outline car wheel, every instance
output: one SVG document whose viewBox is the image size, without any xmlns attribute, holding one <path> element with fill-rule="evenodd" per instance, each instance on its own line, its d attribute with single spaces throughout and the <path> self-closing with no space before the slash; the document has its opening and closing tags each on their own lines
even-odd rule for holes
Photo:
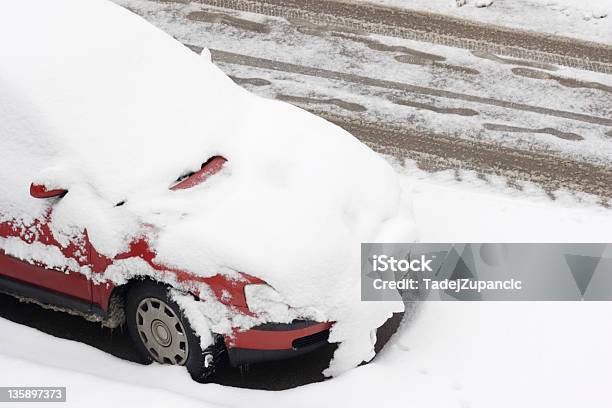
<svg viewBox="0 0 612 408">
<path fill-rule="evenodd" d="M 169 296 L 169 287 L 165 285 L 144 281 L 131 288 L 127 295 L 126 310 L 126 321 L 130 335 L 136 346 L 146 361 L 185 366 L 194 380 L 205 383 L 213 373 L 221 358 L 224 350 L 223 338 L 217 335 L 215 344 L 202 351 L 199 338 L 195 333 L 179 306 Z"/>
</svg>

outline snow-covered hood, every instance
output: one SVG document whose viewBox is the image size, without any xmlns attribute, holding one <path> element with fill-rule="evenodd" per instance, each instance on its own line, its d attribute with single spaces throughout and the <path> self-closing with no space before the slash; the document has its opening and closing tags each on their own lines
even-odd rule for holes
<svg viewBox="0 0 612 408">
<path fill-rule="evenodd" d="M 198 55 L 130 12 L 103 0 L 28 1 L 24 2 L 0 1 L 0 118 L 3 155 L 1 196 L 12 198 L 10 203 L 0 197 L 2 216 L 28 218 L 44 205 L 28 197 L 24 187 L 35 180 L 70 191 L 54 208 L 53 226 L 59 234 L 66 233 L 75 226 L 86 227 L 93 245 L 108 257 L 116 256 L 141 230 L 142 225 L 153 225 L 158 232 L 157 241 L 152 243 L 160 262 L 206 277 L 224 271 L 240 271 L 263 279 L 280 292 L 293 307 L 314 307 L 331 321 L 336 321 L 331 340 L 344 342 L 336 354 L 335 374 L 373 356 L 371 330 L 381 325 L 402 304 L 359 302 L 359 243 L 377 241 L 411 241 L 416 238 L 409 208 L 393 170 L 384 160 L 339 127 L 288 104 L 258 97 L 237 86 L 208 59 Z M 214 154 L 228 158 L 223 170 L 201 185 L 186 190 L 170 191 L 169 187 L 180 175 L 196 170 Z M 23 151 L 25 145 L 26 157 L 10 153 Z M 15 198 L 24 202 L 15 206 Z"/>
</svg>

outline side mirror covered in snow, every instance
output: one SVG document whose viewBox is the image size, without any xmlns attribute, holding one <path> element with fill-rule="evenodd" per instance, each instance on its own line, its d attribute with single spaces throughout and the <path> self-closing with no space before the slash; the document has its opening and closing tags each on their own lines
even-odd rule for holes
<svg viewBox="0 0 612 408">
<path fill-rule="evenodd" d="M 64 189 L 48 189 L 46 185 L 40 184 L 32 183 L 30 187 L 30 195 L 35 198 L 40 199 L 52 198 L 57 197 L 63 197 L 68 191 Z"/>
<path fill-rule="evenodd" d="M 179 178 L 174 185 L 169 188 L 173 191 L 179 190 L 188 189 L 202 183 L 207 180 L 207 179 L 221 170 L 227 160 L 221 156 L 213 156 L 203 164 L 200 170 L 185 175 Z"/>
</svg>

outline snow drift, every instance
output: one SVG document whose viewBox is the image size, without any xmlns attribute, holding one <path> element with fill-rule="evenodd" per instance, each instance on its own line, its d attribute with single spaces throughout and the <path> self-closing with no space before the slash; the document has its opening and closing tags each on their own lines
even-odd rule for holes
<svg viewBox="0 0 612 408">
<path fill-rule="evenodd" d="M 291 308 L 306 308 L 335 323 L 329 341 L 342 342 L 327 373 L 332 376 L 373 357 L 374 330 L 404 305 L 391 302 L 362 304 L 359 299 L 359 242 L 415 240 L 415 228 L 395 172 L 384 160 L 339 127 L 288 104 L 256 97 L 236 85 L 206 58 L 198 56 L 167 35 L 126 10 L 103 0 L 0 2 L 0 220 L 17 219 L 29 223 L 53 206 L 52 231 L 59 241 L 67 239 L 75 230 L 86 228 L 93 246 L 110 259 L 125 249 L 147 224 L 159 232 L 152 246 L 160 263 L 203 276 L 240 271 L 261 278 L 275 288 Z M 229 159 L 223 171 L 195 188 L 170 192 L 169 187 L 179 176 L 198 169 L 204 161 L 217 154 Z M 32 180 L 69 190 L 67 195 L 55 203 L 31 198 L 27 191 Z M 116 271 L 97 278 L 122 282 Z"/>
</svg>

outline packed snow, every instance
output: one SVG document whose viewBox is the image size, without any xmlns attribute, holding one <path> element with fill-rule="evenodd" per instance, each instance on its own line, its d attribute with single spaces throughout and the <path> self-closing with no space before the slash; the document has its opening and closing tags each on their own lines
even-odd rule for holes
<svg viewBox="0 0 612 408">
<path fill-rule="evenodd" d="M 330 340 L 342 343 L 326 373 L 333 376 L 374 357 L 375 329 L 404 306 L 398 301 L 371 306 L 359 303 L 359 243 L 370 241 L 413 241 L 417 237 L 407 199 L 391 166 L 344 130 L 289 104 L 257 97 L 235 84 L 205 56 L 199 56 L 136 15 L 110 2 L 99 0 L 40 0 L 26 3 L 2 1 L 0 7 L 0 121 L 2 128 L 0 174 L 0 221 L 19 219 L 27 225 L 45 213 L 54 201 L 31 199 L 27 190 L 32 181 L 54 188 L 68 189 L 69 193 L 52 206 L 51 230 L 61 243 L 86 229 L 94 247 L 109 259 L 128 249 L 128 245 L 146 229 L 155 231 L 150 243 L 158 263 L 203 276 L 241 272 L 263 279 L 280 293 L 292 309 L 313 311 L 325 321 L 335 321 Z M 203 184 L 187 190 L 169 191 L 173 182 L 217 154 L 229 159 L 223 170 Z M 122 283 L 132 275 L 157 275 L 142 260 L 119 262 L 95 280 Z M 208 315 L 209 327 L 227 327 L 227 312 Z M 19 256 L 21 249 L 3 240 L 0 244 L 9 255 Z M 54 254 L 24 256 L 29 261 Z"/>
<path fill-rule="evenodd" d="M 506 26 L 512 28 L 549 33 L 608 44 L 612 44 L 612 2 L 608 0 L 591 0 L 587 1 L 565 0 L 352 0 L 350 1 L 368 2 L 382 5 L 440 13 L 490 24 Z"/>
<path fill-rule="evenodd" d="M 68 406 L 106 406 L 115 402 L 123 406 L 137 400 L 139 405 L 162 406 L 241 407 L 247 400 L 252 407 L 284 406 L 301 407 L 342 405 L 360 407 L 405 405 L 419 407 L 454 408 L 555 406 L 561 408 L 584 406 L 595 408 L 609 407 L 612 401 L 607 387 L 612 374 L 611 359 L 612 325 L 608 322 L 612 307 L 610 302 L 429 302 L 423 304 L 416 318 L 407 322 L 380 355 L 369 364 L 327 381 L 280 392 L 261 391 L 194 383 L 180 367 L 155 365 L 143 366 L 123 361 L 83 344 L 54 338 L 30 328 L 0 319 L 0 383 L 15 385 L 68 385 Z M 525 192 L 505 190 L 500 183 L 489 183 L 466 174 L 463 182 L 456 181 L 453 173 L 426 174 L 410 166 L 397 168 L 402 174 L 402 185 L 412 193 L 417 224 L 425 241 L 434 242 L 610 242 L 612 238 L 612 214 L 609 210 L 568 197 L 552 201 L 534 187 L 525 186 Z"/>
</svg>

